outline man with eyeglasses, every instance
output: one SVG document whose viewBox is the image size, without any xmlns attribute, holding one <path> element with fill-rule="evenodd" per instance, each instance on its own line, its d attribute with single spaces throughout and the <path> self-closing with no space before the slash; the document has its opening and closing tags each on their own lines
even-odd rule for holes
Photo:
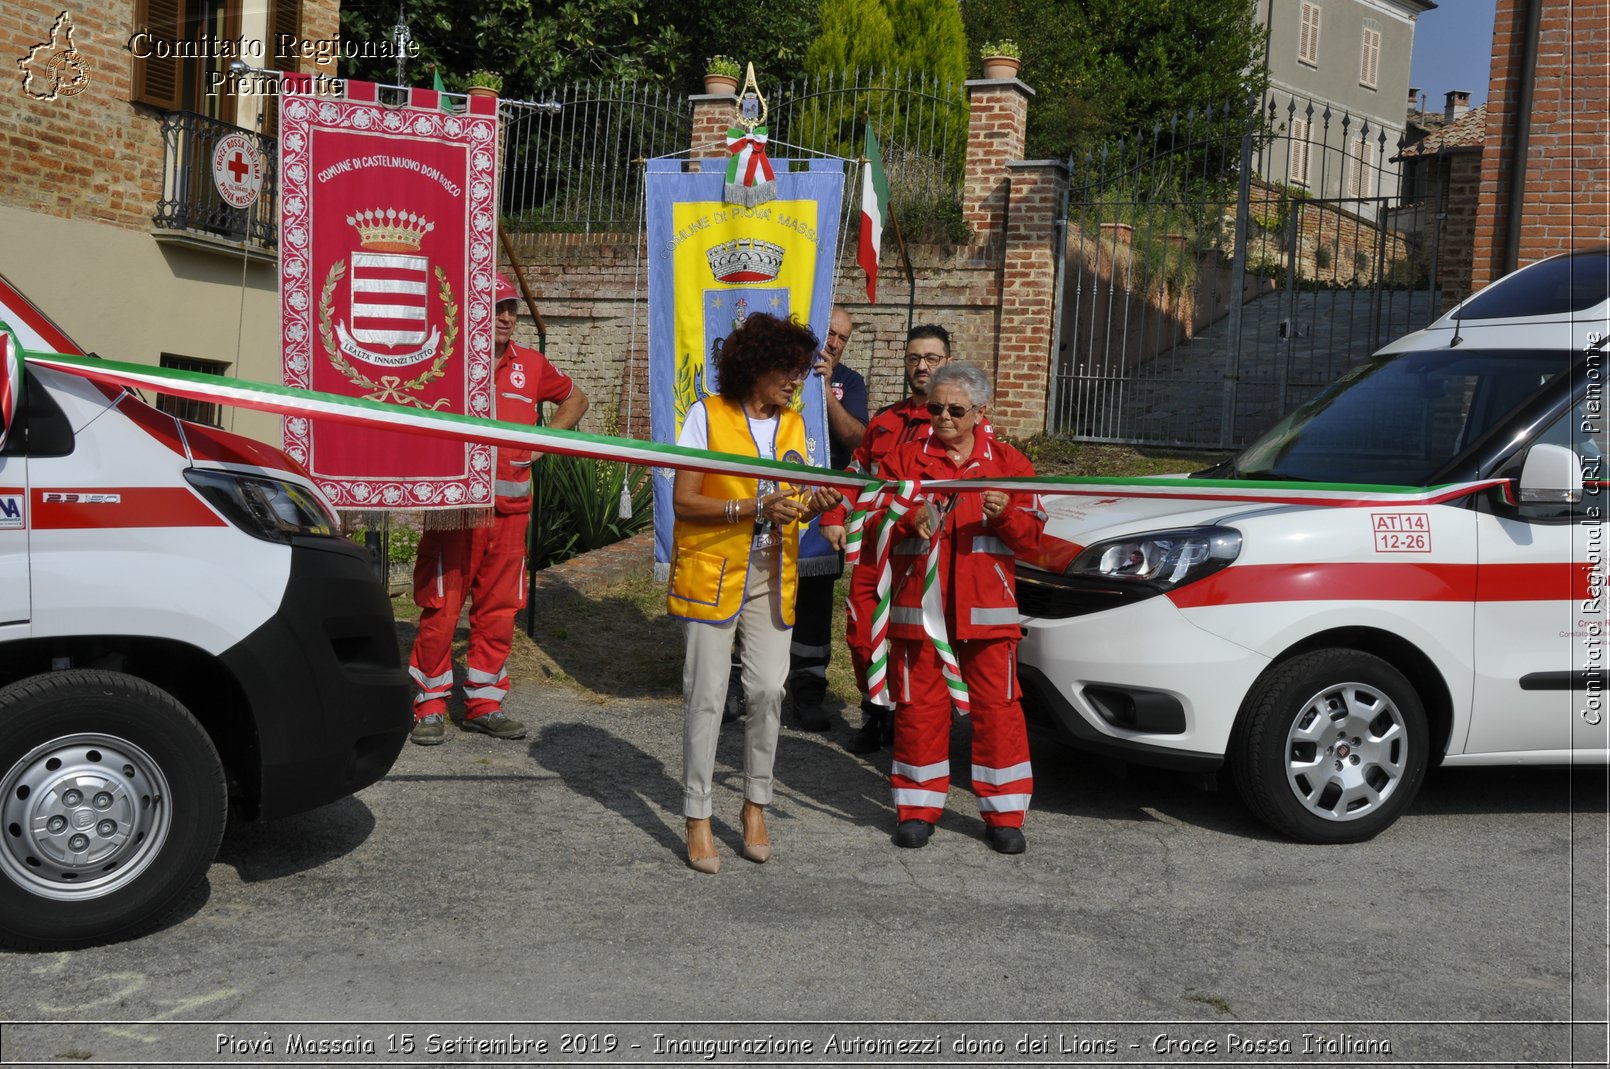
<svg viewBox="0 0 1610 1069">
<path fill-rule="evenodd" d="M 800 560 L 788 687 L 800 727 L 813 732 L 827 731 L 832 723 L 822 706 L 827 692 L 827 671 L 832 649 L 832 616 L 835 584 L 842 572 L 842 539 L 833 547 L 841 552 L 834 558 L 817 556 Z M 848 310 L 835 306 L 813 373 L 825 381 L 825 409 L 829 429 L 830 465 L 839 470 L 849 465 L 854 450 L 864 437 L 867 417 L 867 388 L 862 375 L 842 363 L 842 356 L 854 328 Z"/>
<path fill-rule="evenodd" d="M 908 398 L 879 410 L 868 423 L 865 434 L 846 467 L 877 476 L 885 459 L 904 443 L 927 436 L 931 427 L 927 407 L 929 379 L 934 371 L 951 361 L 951 336 L 945 328 L 934 323 L 914 326 L 908 334 L 905 355 L 905 377 L 909 392 Z M 863 726 L 846 746 L 852 753 L 869 754 L 893 742 L 892 711 L 865 698 L 866 673 L 872 650 L 871 629 L 873 612 L 877 603 L 876 574 L 872 567 L 854 568 L 847 598 L 847 638 L 858 687 L 862 689 Z M 822 515 L 821 534 L 838 549 L 843 547 L 850 500 Z"/>
</svg>

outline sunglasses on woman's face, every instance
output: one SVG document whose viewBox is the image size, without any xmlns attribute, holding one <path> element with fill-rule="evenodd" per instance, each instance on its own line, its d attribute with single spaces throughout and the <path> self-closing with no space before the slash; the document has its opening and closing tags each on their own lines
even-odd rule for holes
<svg viewBox="0 0 1610 1069">
<path fill-rule="evenodd" d="M 946 412 L 953 420 L 959 420 L 979 407 L 978 405 L 964 406 L 957 404 L 943 405 L 935 402 L 931 402 L 926 405 L 926 409 L 931 417 L 937 417 Z"/>
</svg>

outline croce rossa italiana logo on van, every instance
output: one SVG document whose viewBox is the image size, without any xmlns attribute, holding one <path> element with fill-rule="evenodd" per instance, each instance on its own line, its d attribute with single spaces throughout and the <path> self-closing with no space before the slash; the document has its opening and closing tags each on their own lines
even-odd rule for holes
<svg viewBox="0 0 1610 1069">
<path fill-rule="evenodd" d="M 324 282 L 318 306 L 320 337 L 328 360 L 369 399 L 437 410 L 449 404 L 444 398 L 428 405 L 414 394 L 443 375 L 460 329 L 459 303 L 444 270 L 421 252 L 423 241 L 436 225 L 420 214 L 388 208 L 362 210 L 346 218 L 358 237 L 359 248 L 333 263 Z"/>
</svg>

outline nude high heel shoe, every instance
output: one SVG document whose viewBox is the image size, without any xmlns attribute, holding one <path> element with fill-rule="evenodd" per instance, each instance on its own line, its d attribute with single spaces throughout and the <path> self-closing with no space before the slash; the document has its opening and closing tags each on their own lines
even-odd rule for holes
<svg viewBox="0 0 1610 1069">
<path fill-rule="evenodd" d="M 753 862 L 764 863 L 773 855 L 765 823 L 763 806 L 746 800 L 741 807 L 740 819 L 743 841 L 742 856 Z"/>
<path fill-rule="evenodd" d="M 686 822 L 687 844 L 687 858 L 689 866 L 699 872 L 712 875 L 718 873 L 720 864 L 716 851 L 709 819 L 688 818 Z"/>
</svg>

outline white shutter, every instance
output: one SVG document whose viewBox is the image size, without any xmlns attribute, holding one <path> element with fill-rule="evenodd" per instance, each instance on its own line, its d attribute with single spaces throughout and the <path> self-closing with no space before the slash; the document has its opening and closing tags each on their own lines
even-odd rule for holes
<svg viewBox="0 0 1610 1069">
<path fill-rule="evenodd" d="M 1369 147 L 1366 139 L 1360 138 L 1352 142 L 1350 148 L 1348 196 L 1359 198 L 1364 198 L 1370 196 L 1369 165 Z"/>
<path fill-rule="evenodd" d="M 1382 39 L 1381 31 L 1372 24 L 1372 20 L 1367 20 L 1363 32 L 1359 81 L 1361 85 L 1371 88 L 1376 88 Z"/>
<path fill-rule="evenodd" d="M 1291 135 L 1288 145 L 1288 178 L 1291 182 L 1306 186 L 1309 180 L 1309 151 L 1308 138 L 1310 125 L 1307 119 L 1293 119 L 1291 125 Z"/>
<path fill-rule="evenodd" d="M 1298 57 L 1300 61 L 1317 66 L 1319 59 L 1319 46 L 1321 10 L 1318 4 L 1305 1 L 1302 5 Z"/>
</svg>

